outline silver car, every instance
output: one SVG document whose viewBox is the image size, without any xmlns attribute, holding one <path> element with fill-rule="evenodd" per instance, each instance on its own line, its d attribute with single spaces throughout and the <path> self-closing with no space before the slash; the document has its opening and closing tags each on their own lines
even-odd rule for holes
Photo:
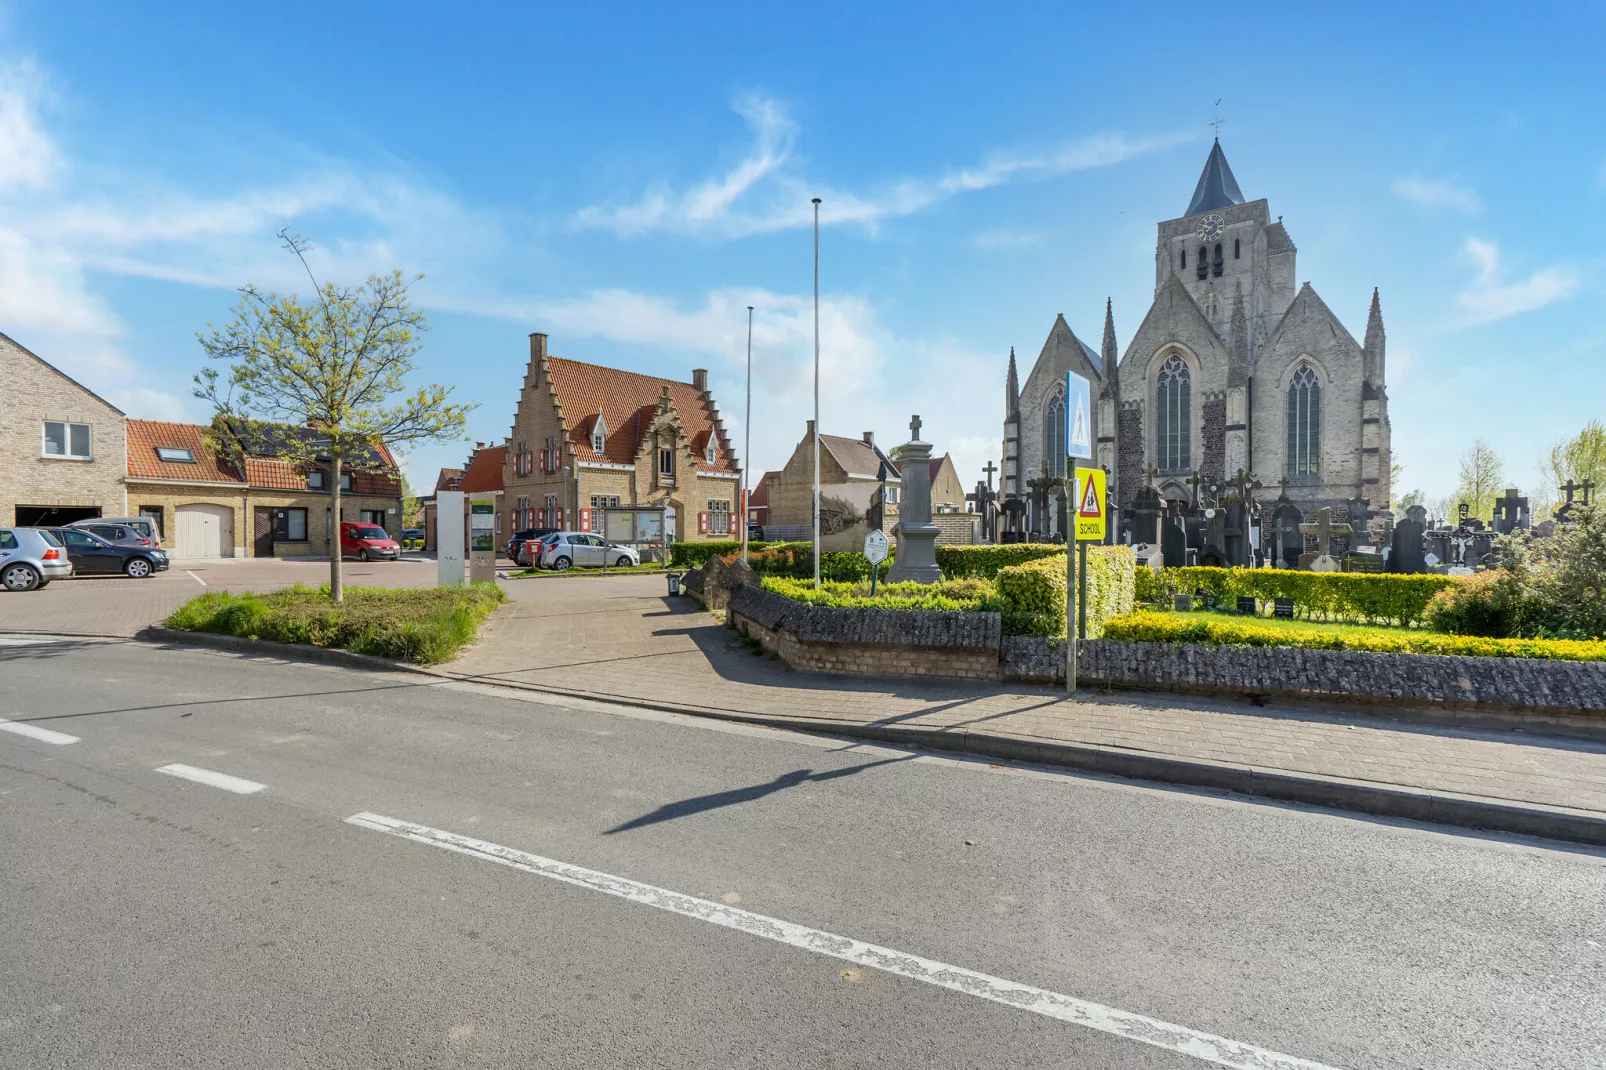
<svg viewBox="0 0 1606 1070">
<path fill-rule="evenodd" d="M 545 536 L 540 543 L 540 564 L 543 568 L 565 571 L 572 567 L 625 567 L 640 564 L 639 552 L 631 548 L 608 543 L 598 535 L 578 532 L 559 532 Z"/>
<path fill-rule="evenodd" d="M 22 592 L 40 589 L 53 580 L 72 576 L 73 569 L 65 549 L 54 533 L 46 530 L 26 527 L 0 528 L 0 585 L 9 591 Z"/>
</svg>

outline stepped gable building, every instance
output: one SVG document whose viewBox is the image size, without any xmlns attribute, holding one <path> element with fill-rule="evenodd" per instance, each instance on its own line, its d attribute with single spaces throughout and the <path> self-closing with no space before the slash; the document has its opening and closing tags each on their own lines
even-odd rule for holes
<svg viewBox="0 0 1606 1070">
<path fill-rule="evenodd" d="M 1379 512 L 1390 503 L 1390 429 L 1385 370 L 1385 337 L 1378 294 L 1374 291 L 1363 341 L 1358 342 L 1307 281 L 1296 287 L 1295 247 L 1280 216 L 1273 223 L 1266 199 L 1246 202 L 1218 141 L 1214 143 L 1184 215 L 1158 224 L 1154 300 L 1117 362 L 1113 309 L 1108 302 L 1099 354 L 1076 338 L 1061 316 L 1022 388 L 1012 352 L 1007 373 L 1002 497 L 1027 500 L 1029 529 L 1047 534 L 1065 530 L 1053 490 L 1033 492 L 1030 479 L 1063 472 L 1063 372 L 1069 367 L 1093 382 L 1096 463 L 1110 470 L 1112 500 L 1126 509 L 1153 466 L 1155 484 L 1166 499 L 1190 499 L 1189 479 L 1197 470 L 1205 486 L 1222 484 L 1245 468 L 1274 493 L 1286 481 L 1287 495 L 1307 511 L 1365 498 Z"/>
<path fill-rule="evenodd" d="M 706 370 L 694 369 L 689 383 L 555 357 L 548 354 L 546 334 L 530 334 L 530 357 L 507 445 L 503 476 L 503 508 L 514 530 L 539 526 L 591 531 L 592 509 L 622 506 L 662 506 L 673 511 L 673 536 L 676 541 L 723 540 L 739 534 L 741 470 L 708 386 Z"/>
</svg>

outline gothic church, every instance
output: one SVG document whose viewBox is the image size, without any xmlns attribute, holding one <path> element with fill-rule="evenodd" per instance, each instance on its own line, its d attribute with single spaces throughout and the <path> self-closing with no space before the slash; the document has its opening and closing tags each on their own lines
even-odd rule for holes
<svg viewBox="0 0 1606 1070">
<path fill-rule="evenodd" d="M 1007 374 L 1001 499 L 1021 515 L 1020 529 L 1047 536 L 1066 531 L 1064 497 L 1050 482 L 1064 475 L 1064 372 L 1073 370 L 1092 381 L 1096 464 L 1109 471 L 1111 500 L 1124 512 L 1150 472 L 1163 498 L 1190 499 L 1195 472 L 1207 490 L 1246 470 L 1263 482 L 1263 502 L 1284 492 L 1305 511 L 1365 498 L 1374 512 L 1386 510 L 1390 499 L 1390 432 L 1385 381 L 1385 342 L 1379 300 L 1375 289 L 1363 343 L 1358 343 L 1308 283 L 1295 287 L 1295 248 L 1280 217 L 1272 223 L 1265 198 L 1246 203 L 1217 140 L 1183 216 L 1158 224 L 1154 301 L 1118 360 L 1113 311 L 1107 300 L 1102 342 L 1097 351 L 1079 339 L 1060 315 L 1022 387 L 1011 349 Z"/>
</svg>

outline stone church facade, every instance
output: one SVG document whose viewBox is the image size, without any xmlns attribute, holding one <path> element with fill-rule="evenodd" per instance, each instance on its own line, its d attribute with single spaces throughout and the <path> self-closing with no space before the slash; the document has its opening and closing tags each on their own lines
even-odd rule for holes
<svg viewBox="0 0 1606 1070">
<path fill-rule="evenodd" d="M 1325 505 L 1341 507 L 1357 497 L 1370 501 L 1373 512 L 1385 510 L 1390 500 L 1390 435 L 1385 372 L 1385 339 L 1378 295 L 1375 289 L 1363 342 L 1358 342 L 1308 283 L 1296 287 L 1295 247 L 1280 217 L 1273 223 L 1266 199 L 1245 202 L 1218 141 L 1213 146 L 1186 213 L 1158 225 L 1154 301 L 1117 361 L 1113 310 L 1107 301 L 1102 346 L 1096 354 L 1058 317 L 1024 387 L 1018 386 L 1013 351 L 1007 373 L 1003 497 L 1023 499 L 1029 529 L 1047 535 L 1064 530 L 1061 510 L 1040 482 L 1044 473 L 1064 474 L 1051 442 L 1063 442 L 1063 377 L 1068 368 L 1089 377 L 1094 395 L 1095 462 L 1110 471 L 1112 501 L 1125 510 L 1151 471 L 1163 498 L 1190 499 L 1195 472 L 1205 488 L 1224 484 L 1242 468 L 1263 482 L 1263 502 L 1283 492 L 1307 512 Z"/>
</svg>

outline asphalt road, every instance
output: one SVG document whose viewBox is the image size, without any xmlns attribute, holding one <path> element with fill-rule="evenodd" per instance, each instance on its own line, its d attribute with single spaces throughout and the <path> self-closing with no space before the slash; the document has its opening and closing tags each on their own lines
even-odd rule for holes
<svg viewBox="0 0 1606 1070">
<path fill-rule="evenodd" d="M 13 1067 L 1201 1067 L 1196 1050 L 1232 1066 L 1600 1068 L 1606 1059 L 1606 855 L 1118 782 L 1014 769 L 459 684 L 117 642 L 0 640 L 0 982 L 0 1066 Z"/>
</svg>

